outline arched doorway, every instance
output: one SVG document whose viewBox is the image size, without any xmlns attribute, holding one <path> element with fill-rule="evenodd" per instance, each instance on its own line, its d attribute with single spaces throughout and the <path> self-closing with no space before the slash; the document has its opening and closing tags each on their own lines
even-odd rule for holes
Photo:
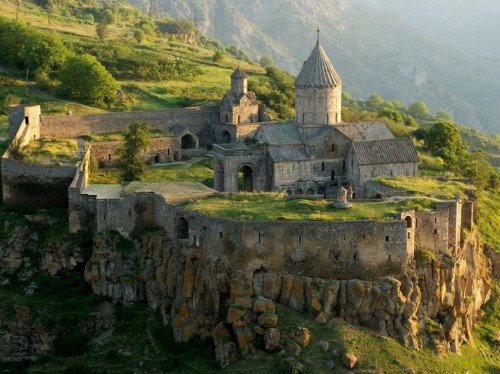
<svg viewBox="0 0 500 374">
<path fill-rule="evenodd" d="M 179 220 L 178 225 L 178 239 L 189 239 L 189 226 L 187 220 L 183 217 L 182 216 Z"/>
<path fill-rule="evenodd" d="M 407 228 L 412 228 L 412 218 L 409 216 L 408 215 L 405 219 L 405 220 L 407 224 Z"/>
<path fill-rule="evenodd" d="M 312 188 L 308 188 L 310 189 L 307 189 L 306 194 L 311 195 L 315 194 L 314 193 L 314 190 Z"/>
<path fill-rule="evenodd" d="M 229 131 L 225 130 L 226 131 L 223 131 L 221 138 L 221 143 L 224 144 L 231 143 L 231 133 L 230 135 Z"/>
<path fill-rule="evenodd" d="M 184 149 L 196 149 L 197 147 L 197 143 L 196 139 L 193 135 L 189 134 L 185 134 L 181 139 L 181 148 Z"/>
<path fill-rule="evenodd" d="M 160 155 L 158 152 L 154 157 L 154 163 L 160 163 Z"/>
<path fill-rule="evenodd" d="M 295 191 L 295 195 L 302 195 L 303 194 L 303 190 L 301 189 L 296 189 Z"/>
<path fill-rule="evenodd" d="M 246 165 L 244 165 L 239 169 L 238 178 L 238 182 L 239 190 L 247 192 L 252 192 L 254 188 L 253 187 L 253 170 L 250 166 Z"/>
</svg>

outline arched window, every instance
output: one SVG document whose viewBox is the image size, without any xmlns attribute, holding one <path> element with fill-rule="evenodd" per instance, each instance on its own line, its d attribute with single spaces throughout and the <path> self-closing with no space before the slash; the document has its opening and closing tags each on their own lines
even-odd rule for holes
<svg viewBox="0 0 500 374">
<path fill-rule="evenodd" d="M 178 239 L 189 239 L 189 228 L 188 221 L 183 217 L 182 216 L 179 220 L 178 225 Z"/>
<path fill-rule="evenodd" d="M 221 143 L 225 144 L 227 143 L 231 143 L 231 133 L 230 135 L 229 131 L 226 130 L 222 132 L 221 141 Z"/>
<path fill-rule="evenodd" d="M 314 190 L 312 188 L 308 188 L 310 189 L 307 189 L 306 194 L 311 195 L 315 194 L 314 193 Z"/>
<path fill-rule="evenodd" d="M 301 189 L 296 189 L 295 192 L 296 195 L 302 195 L 303 194 L 303 190 Z"/>
</svg>

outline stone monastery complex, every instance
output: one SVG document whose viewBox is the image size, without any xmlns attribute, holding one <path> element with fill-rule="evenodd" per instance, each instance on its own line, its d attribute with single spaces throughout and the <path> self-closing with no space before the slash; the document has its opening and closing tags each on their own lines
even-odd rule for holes
<svg viewBox="0 0 500 374">
<path fill-rule="evenodd" d="M 9 133 L 14 145 L 21 146 L 40 138 L 64 138 L 81 139 L 81 161 L 79 165 L 37 165 L 18 160 L 13 155 L 13 145 L 2 157 L 3 200 L 5 204 L 29 207 L 68 207 L 71 232 L 81 229 L 97 232 L 113 229 L 128 234 L 153 226 L 162 227 L 180 248 L 196 248 L 228 259 L 233 268 L 251 270 L 263 268 L 278 272 L 298 273 L 313 277 L 347 279 L 355 277 L 366 279 L 403 272 L 417 248 L 425 248 L 451 256 L 458 251 L 464 238 L 464 229 L 471 230 L 475 220 L 475 203 L 460 200 L 437 203 L 438 210 L 430 212 L 407 211 L 392 221 L 346 221 L 330 222 L 308 221 L 276 221 L 272 222 L 240 221 L 210 217 L 185 210 L 180 202 L 221 192 L 234 193 L 240 191 L 279 191 L 294 195 L 334 197 L 345 186 L 348 199 L 355 201 L 385 189 L 371 181 L 379 177 L 418 176 L 418 155 L 410 139 L 396 139 L 384 122 L 344 123 L 341 118 L 341 97 L 342 81 L 322 48 L 319 39 L 296 80 L 296 120 L 292 123 L 271 123 L 263 105 L 259 104 L 254 93 L 247 90 L 247 76 L 239 67 L 231 76 L 231 89 L 223 98 L 219 106 L 205 106 L 181 109 L 88 115 L 41 116 L 40 106 L 18 106 L 10 108 Z M 90 154 L 104 167 L 113 165 L 117 158 L 116 149 L 119 142 L 107 141 L 84 145 L 82 136 L 126 131 L 129 125 L 140 120 L 166 135 L 151 139 L 151 146 L 146 156 L 147 163 L 162 163 L 206 153 L 208 146 L 213 146 L 215 180 L 213 189 L 197 184 L 135 182 L 118 185 L 88 185 Z M 243 185 L 238 188 L 238 173 L 243 173 Z"/>
</svg>

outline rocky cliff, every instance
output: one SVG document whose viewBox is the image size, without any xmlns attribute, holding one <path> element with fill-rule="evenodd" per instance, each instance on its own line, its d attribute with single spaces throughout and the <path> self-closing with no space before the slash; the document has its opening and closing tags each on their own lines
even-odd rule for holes
<svg viewBox="0 0 500 374">
<path fill-rule="evenodd" d="M 300 275 L 271 273 L 262 268 L 250 273 L 234 269 L 225 259 L 212 257 L 195 248 L 174 248 L 168 237 L 162 231 L 146 235 L 133 242 L 114 233 L 95 236 L 93 255 L 86 264 L 85 277 L 96 293 L 129 303 L 144 301 L 151 307 L 160 309 L 165 324 L 171 325 L 176 341 L 187 341 L 197 335 L 208 335 L 211 331 L 216 343 L 221 334 L 246 353 L 255 350 L 252 342 L 256 335 L 277 334 L 268 330 L 274 328 L 274 311 L 271 305 L 263 309 L 256 304 L 277 303 L 308 312 L 320 324 L 334 318 L 340 318 L 351 324 L 365 326 L 381 334 L 398 339 L 408 346 L 420 349 L 431 344 L 440 352 L 459 352 L 463 342 L 473 342 L 472 329 L 481 312 L 480 307 L 489 297 L 490 279 L 477 234 L 473 233 L 464 241 L 456 257 L 436 257 L 432 260 L 416 262 L 402 275 L 370 281 L 355 279 L 338 281 L 306 277 Z M 227 359 L 233 347 L 220 345 L 219 354 Z M 259 328 L 249 328 L 249 322 L 257 320 Z"/>
</svg>

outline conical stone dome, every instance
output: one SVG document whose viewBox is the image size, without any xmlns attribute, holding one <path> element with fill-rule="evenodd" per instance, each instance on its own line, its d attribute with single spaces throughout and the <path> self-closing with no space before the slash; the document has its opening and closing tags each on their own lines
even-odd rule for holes
<svg viewBox="0 0 500 374">
<path fill-rule="evenodd" d="M 315 87 L 319 88 L 324 87 L 335 87 L 339 86 L 343 83 L 335 70 L 328 57 L 318 41 L 318 42 L 307 60 L 303 66 L 299 74 L 296 79 L 296 87 L 302 88 Z"/>
</svg>

